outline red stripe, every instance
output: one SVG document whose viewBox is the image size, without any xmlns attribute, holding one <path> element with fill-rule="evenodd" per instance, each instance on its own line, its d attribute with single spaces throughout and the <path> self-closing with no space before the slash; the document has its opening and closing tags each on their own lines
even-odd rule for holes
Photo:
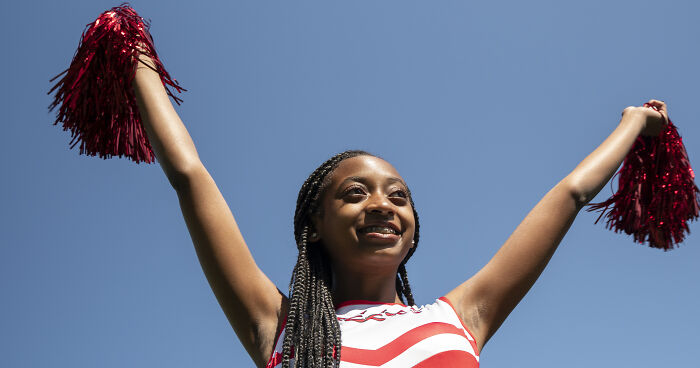
<svg viewBox="0 0 700 368">
<path fill-rule="evenodd" d="M 266 366 L 266 368 L 272 368 L 276 366 L 282 362 L 282 354 L 278 352 L 274 352 L 274 353 L 270 358 Z"/>
<path fill-rule="evenodd" d="M 378 349 L 362 349 L 342 346 L 341 353 L 341 360 L 351 363 L 368 365 L 373 366 L 379 366 L 387 362 L 396 357 L 412 346 L 425 339 L 439 334 L 443 334 L 447 333 L 462 336 L 468 341 L 464 331 L 451 324 L 440 322 L 432 322 L 415 328 L 405 333 Z"/>
<path fill-rule="evenodd" d="M 474 356 L 466 352 L 453 350 L 439 353 L 417 364 L 412 368 L 478 368 L 479 364 Z"/>
<path fill-rule="evenodd" d="M 281 362 L 282 356 L 279 352 L 275 352 L 275 348 L 277 347 L 278 341 L 282 335 L 282 334 L 285 329 L 287 321 L 287 317 L 285 316 L 284 320 L 276 337 L 274 343 L 272 353 L 265 368 L 271 368 L 275 366 Z M 293 349 L 292 352 L 293 355 Z"/>
<path fill-rule="evenodd" d="M 274 352 L 274 353 L 269 360 L 266 366 L 266 368 L 272 368 L 282 363 L 283 357 L 282 353 L 278 352 Z M 290 359 L 294 359 L 295 357 L 294 349 L 292 346 L 290 353 Z"/>
</svg>

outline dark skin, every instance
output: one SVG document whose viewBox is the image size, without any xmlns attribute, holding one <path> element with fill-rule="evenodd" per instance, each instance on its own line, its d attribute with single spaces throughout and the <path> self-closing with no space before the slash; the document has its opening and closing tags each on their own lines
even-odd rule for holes
<svg viewBox="0 0 700 368">
<path fill-rule="evenodd" d="M 158 74 L 151 69 L 140 65 L 133 83 L 143 123 L 160 164 L 177 194 L 182 212 L 204 272 L 222 308 L 238 337 L 258 367 L 264 367 L 273 349 L 274 339 L 287 313 L 288 299 L 257 266 L 229 208 L 214 181 L 200 160 L 190 136 L 169 100 Z M 608 138 L 540 200 L 485 267 L 446 295 L 455 307 L 459 316 L 474 334 L 479 351 L 536 281 L 581 208 L 594 197 L 613 175 L 639 134 L 657 135 L 667 118 L 667 108 L 663 101 L 651 100 L 647 103 L 657 110 L 646 107 L 627 107 L 619 124 Z M 410 249 L 415 223 L 410 205 L 400 193 L 405 186 L 395 169 L 385 161 L 374 157 L 362 156 L 343 161 L 336 169 L 323 199 L 323 212 L 314 218 L 317 235 L 312 239 L 320 246 L 325 246 L 332 260 L 335 280 L 332 293 L 335 301 L 359 299 L 387 302 L 399 302 L 394 283 L 398 266 Z M 391 235 L 379 230 L 366 231 L 368 225 L 395 226 L 399 233 Z M 152 60 L 142 56 L 141 61 L 152 66 Z"/>
<path fill-rule="evenodd" d="M 394 167 L 382 159 L 371 156 L 359 156 L 342 161 L 332 175 L 323 197 L 322 214 L 314 219 L 317 234 L 311 240 L 319 246 L 324 246 L 332 262 L 334 284 L 332 294 L 336 304 L 343 301 L 360 299 L 395 303 L 401 303 L 395 288 L 395 279 L 398 267 L 411 248 L 415 229 L 415 221 L 412 208 L 408 199 L 408 190 L 403 180 Z M 384 234 L 377 227 L 391 227 L 399 234 Z"/>
</svg>

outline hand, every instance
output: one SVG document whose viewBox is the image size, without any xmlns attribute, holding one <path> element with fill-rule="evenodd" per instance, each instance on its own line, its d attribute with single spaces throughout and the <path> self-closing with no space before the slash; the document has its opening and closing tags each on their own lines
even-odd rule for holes
<svg viewBox="0 0 700 368">
<path fill-rule="evenodd" d="M 147 45 L 142 41 L 134 46 L 136 52 L 133 57 L 138 61 L 136 64 L 137 69 L 141 69 L 145 67 L 152 70 L 156 70 L 155 64 L 151 57 L 148 56 Z"/>
<path fill-rule="evenodd" d="M 647 136 L 658 136 L 664 127 L 668 122 L 668 113 L 666 104 L 662 100 L 650 100 L 642 106 L 631 106 L 624 109 L 622 114 L 624 118 L 640 119 L 643 124 L 643 128 L 641 134 Z"/>
</svg>

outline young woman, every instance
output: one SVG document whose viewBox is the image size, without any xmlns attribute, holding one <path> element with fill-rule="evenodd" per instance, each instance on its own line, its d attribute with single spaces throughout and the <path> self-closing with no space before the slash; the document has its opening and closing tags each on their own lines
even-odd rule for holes
<svg viewBox="0 0 700 368">
<path fill-rule="evenodd" d="M 146 66 L 152 62 L 142 55 L 134 84 L 142 118 L 159 162 L 178 196 L 182 211 L 203 269 L 220 304 L 240 340 L 258 367 L 377 367 L 477 367 L 479 352 L 538 278 L 581 208 L 597 194 L 615 172 L 639 134 L 657 135 L 667 120 L 666 104 L 657 100 L 647 102 L 654 107 L 629 107 L 624 110 L 619 125 L 605 141 L 541 199 L 485 267 L 434 303 L 420 307 L 415 306 L 404 266 L 419 244 L 419 222 L 408 187 L 391 164 L 366 152 L 350 151 L 336 155 L 315 170 L 300 189 L 294 220 L 295 234 L 299 255 L 292 277 L 290 297 L 278 290 L 257 266 L 221 193 L 200 160 L 190 136 L 172 106 L 157 74 Z"/>
</svg>

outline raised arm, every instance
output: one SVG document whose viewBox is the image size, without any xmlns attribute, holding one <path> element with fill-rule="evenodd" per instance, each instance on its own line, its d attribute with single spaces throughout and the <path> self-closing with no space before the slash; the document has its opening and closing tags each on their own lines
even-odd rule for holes
<svg viewBox="0 0 700 368">
<path fill-rule="evenodd" d="M 140 113 L 150 141 L 160 164 L 178 196 L 182 212 L 204 272 L 223 310 L 245 348 L 259 367 L 263 367 L 273 348 L 274 337 L 286 308 L 286 298 L 259 269 L 246 245 L 232 214 L 214 181 L 201 162 L 192 140 L 169 99 L 157 73 L 146 65 L 154 66 L 148 57 L 142 56 L 133 82 Z"/>
<path fill-rule="evenodd" d="M 471 278 L 447 294 L 465 323 L 475 335 L 480 350 L 532 286 L 542 272 L 581 208 L 595 196 L 614 174 L 639 134 L 657 135 L 667 118 L 666 105 L 660 101 L 652 100 L 648 103 L 659 109 L 659 112 L 647 107 L 629 107 L 625 109 L 619 125 L 605 141 L 579 164 L 572 172 L 550 190 L 529 213 L 486 266 Z"/>
</svg>

